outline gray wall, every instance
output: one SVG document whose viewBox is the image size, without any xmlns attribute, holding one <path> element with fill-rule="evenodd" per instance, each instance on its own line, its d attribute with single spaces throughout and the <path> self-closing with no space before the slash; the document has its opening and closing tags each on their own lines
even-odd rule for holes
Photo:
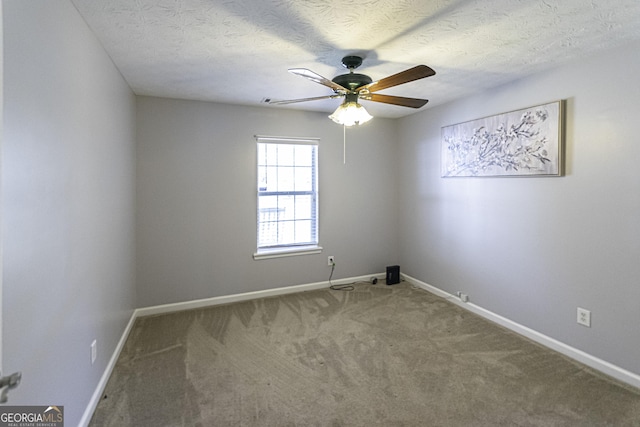
<svg viewBox="0 0 640 427">
<path fill-rule="evenodd" d="M 639 45 L 633 45 L 611 53 L 569 65 L 463 100 L 454 102 L 399 121 L 401 210 L 401 261 L 403 270 L 413 277 L 452 293 L 459 290 L 469 294 L 471 301 L 489 310 L 640 375 L 640 193 L 638 117 L 640 110 L 640 86 L 636 80 L 640 70 Z M 440 131 L 443 126 L 551 101 L 566 98 L 566 176 L 559 178 L 440 178 Z M 592 310 L 592 328 L 586 328 L 575 323 L 577 306 Z"/>
<path fill-rule="evenodd" d="M 145 97 L 139 97 L 137 112 L 138 135 L 137 201 L 138 306 L 148 306 L 329 280 L 330 269 L 326 261 L 328 255 L 335 255 L 337 264 L 334 279 L 384 272 L 385 266 L 397 262 L 397 154 L 396 128 L 393 120 L 377 119 L 360 128 L 347 130 L 347 164 L 343 165 L 343 129 L 329 120 L 326 114 L 297 112 L 274 108 L 260 108 Z M 252 256 L 256 249 L 256 134 L 267 135 L 320 137 L 319 162 L 320 244 L 325 251 L 320 254 L 254 261 Z"/>
<path fill-rule="evenodd" d="M 58 0 L 40 1 L 4 0 L 4 124 L 2 176 L 2 194 L 4 286 L 4 369 L 8 372 L 21 370 L 24 374 L 21 386 L 10 395 L 10 404 L 64 405 L 67 425 L 77 425 L 132 312 L 135 300 L 134 184 L 135 176 L 135 98 L 119 73 L 69 1 Z M 98 343 L 98 355 L 95 365 L 90 364 L 90 344 L 94 338 Z"/>
</svg>

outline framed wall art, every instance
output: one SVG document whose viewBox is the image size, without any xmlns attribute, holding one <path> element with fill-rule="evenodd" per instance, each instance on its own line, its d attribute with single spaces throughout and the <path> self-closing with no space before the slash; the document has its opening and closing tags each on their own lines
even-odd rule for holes
<svg viewBox="0 0 640 427">
<path fill-rule="evenodd" d="M 563 176 L 563 147 L 564 143 L 563 120 L 563 108 L 564 102 L 561 100 L 545 104 L 448 126 L 442 128 L 441 165 L 442 177 L 486 177 Z"/>
</svg>

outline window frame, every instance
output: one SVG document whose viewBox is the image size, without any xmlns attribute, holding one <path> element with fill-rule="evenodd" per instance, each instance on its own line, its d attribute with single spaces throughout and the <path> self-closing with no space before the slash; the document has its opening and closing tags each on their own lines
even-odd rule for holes
<svg viewBox="0 0 640 427">
<path fill-rule="evenodd" d="M 270 136 L 255 135 L 256 145 L 256 181 L 256 251 L 253 256 L 255 260 L 292 256 L 322 253 L 322 248 L 319 244 L 319 144 L 320 138 L 309 138 Z M 266 196 L 305 196 L 312 196 L 312 213 L 311 218 L 315 226 L 312 226 L 312 231 L 315 230 L 313 242 L 283 244 L 259 247 L 261 226 L 260 215 L 260 198 Z M 312 164 L 313 170 L 312 175 L 312 190 L 288 191 L 260 191 L 260 174 L 260 144 L 293 145 L 312 145 L 316 148 Z"/>
</svg>

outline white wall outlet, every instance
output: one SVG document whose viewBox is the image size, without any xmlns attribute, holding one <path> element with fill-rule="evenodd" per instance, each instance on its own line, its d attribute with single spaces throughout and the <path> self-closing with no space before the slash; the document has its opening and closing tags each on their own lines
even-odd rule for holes
<svg viewBox="0 0 640 427">
<path fill-rule="evenodd" d="M 94 339 L 90 346 L 91 350 L 91 364 L 93 365 L 97 357 L 97 341 Z"/>
<path fill-rule="evenodd" d="M 589 310 L 582 308 L 578 307 L 577 310 L 577 323 L 583 325 L 587 327 L 591 327 L 591 313 Z"/>
<path fill-rule="evenodd" d="M 328 266 L 333 266 L 335 263 L 335 257 L 333 256 L 328 256 Z"/>
</svg>

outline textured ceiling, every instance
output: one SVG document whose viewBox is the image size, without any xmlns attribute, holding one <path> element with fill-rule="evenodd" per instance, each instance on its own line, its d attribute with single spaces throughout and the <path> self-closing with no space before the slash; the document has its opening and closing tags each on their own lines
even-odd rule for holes
<svg viewBox="0 0 640 427">
<path fill-rule="evenodd" d="M 341 57 L 350 54 L 360 54 L 366 58 L 358 71 L 376 80 L 419 64 L 426 64 L 438 72 L 435 76 L 387 89 L 380 93 L 430 99 L 427 108 L 523 77 L 529 74 L 635 40 L 640 40 L 640 0 L 266 0 L 72 0 L 136 94 L 262 106 L 266 108 L 292 108 L 331 112 L 338 106 L 339 100 L 316 101 L 278 106 L 262 104 L 263 98 L 292 99 L 332 94 L 331 89 L 286 72 L 288 68 L 307 68 L 330 79 L 347 71 L 341 65 Z M 362 101 L 373 116 L 398 117 L 417 112 L 413 109 Z"/>
</svg>

